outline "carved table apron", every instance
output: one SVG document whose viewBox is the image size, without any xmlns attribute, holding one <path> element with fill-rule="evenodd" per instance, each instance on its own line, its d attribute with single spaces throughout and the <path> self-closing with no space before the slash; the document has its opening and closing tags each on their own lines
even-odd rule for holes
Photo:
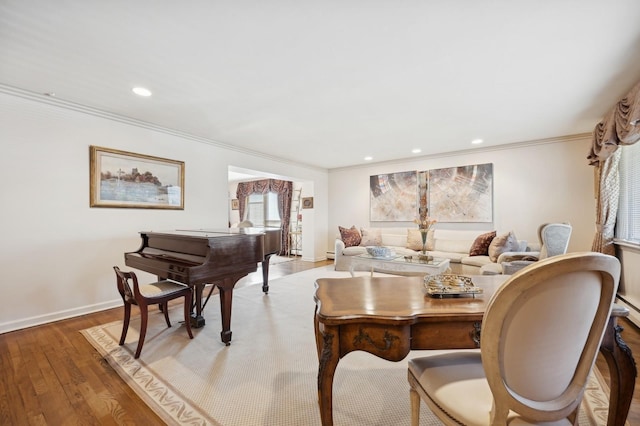
<svg viewBox="0 0 640 426">
<path fill-rule="evenodd" d="M 481 322 L 487 304 L 492 294 L 508 277 L 503 275 L 472 276 L 474 284 L 483 288 L 483 294 L 475 297 L 466 297 L 438 299 L 426 297 L 422 277 L 365 277 L 333 279 L 317 279 L 315 292 L 316 308 L 314 324 L 319 363 L 318 380 L 318 393 L 321 418 L 323 426 L 333 425 L 332 408 L 332 395 L 333 379 L 339 360 L 351 351 L 362 350 L 390 361 L 399 361 L 405 358 L 411 350 L 436 349 L 467 349 L 479 347 Z M 623 309 L 614 309 L 601 346 L 601 351 L 607 360 L 611 377 L 611 392 L 608 425 L 623 425 L 631 402 L 635 384 L 636 370 L 631 351 L 623 342 L 619 333 L 622 329 L 617 325 L 616 318 L 629 313 Z"/>
</svg>

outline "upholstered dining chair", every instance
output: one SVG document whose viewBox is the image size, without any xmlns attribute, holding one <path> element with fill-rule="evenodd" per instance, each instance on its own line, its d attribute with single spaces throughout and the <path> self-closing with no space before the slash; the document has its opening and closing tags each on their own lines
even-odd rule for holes
<svg viewBox="0 0 640 426">
<path fill-rule="evenodd" d="M 148 306 L 158 304 L 162 310 L 168 327 L 171 327 L 168 312 L 168 302 L 171 300 L 184 297 L 184 320 L 188 335 L 192 340 L 193 336 L 190 321 L 190 316 L 192 296 L 192 289 L 186 285 L 173 281 L 165 280 L 143 285 L 139 285 L 137 277 L 134 272 L 123 272 L 116 266 L 113 267 L 117 277 L 117 287 L 124 303 L 124 322 L 119 345 L 124 345 L 129 325 L 132 305 L 138 305 L 141 315 L 141 322 L 138 343 L 134 358 L 139 358 L 145 339 L 148 320 Z"/>
<path fill-rule="evenodd" d="M 408 374 L 411 401 L 412 425 L 418 425 L 420 400 L 423 399 L 436 416 L 446 425 L 479 425 L 536 424 L 550 421 L 554 425 L 577 425 L 578 415 L 588 376 L 593 366 L 611 311 L 619 280 L 620 264 L 615 257 L 598 253 L 585 252 L 565 254 L 545 259 L 509 277 L 490 299 L 482 321 L 480 351 L 455 350 L 435 353 L 430 356 L 416 358 L 409 361 Z"/>
<path fill-rule="evenodd" d="M 510 275 L 527 266 L 539 260 L 558 255 L 565 254 L 567 251 L 572 231 L 572 226 L 567 223 L 546 223 L 539 226 L 538 231 L 538 238 L 541 246 L 539 253 L 523 253 L 519 260 L 516 255 L 512 260 L 502 262 L 502 270 L 503 274 Z"/>
</svg>

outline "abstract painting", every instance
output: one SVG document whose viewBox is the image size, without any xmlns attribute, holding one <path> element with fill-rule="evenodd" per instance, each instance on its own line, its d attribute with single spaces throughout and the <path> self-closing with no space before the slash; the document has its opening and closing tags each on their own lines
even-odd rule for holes
<svg viewBox="0 0 640 426">
<path fill-rule="evenodd" d="M 415 219 L 417 210 L 417 172 L 412 171 L 408 172 L 404 172 L 376 175 L 370 176 L 370 221 L 411 221 Z"/>
<path fill-rule="evenodd" d="M 493 189 L 493 165 L 489 163 L 430 170 L 428 174 L 429 202 L 429 216 L 435 218 L 440 222 L 493 222 L 493 205 L 492 201 Z"/>
</svg>

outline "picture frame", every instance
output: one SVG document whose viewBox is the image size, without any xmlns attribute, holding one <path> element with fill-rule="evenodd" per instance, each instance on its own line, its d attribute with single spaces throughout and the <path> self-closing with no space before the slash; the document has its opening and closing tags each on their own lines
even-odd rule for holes
<svg viewBox="0 0 640 426">
<path fill-rule="evenodd" d="M 406 171 L 384 174 L 370 176 L 369 180 L 370 218 L 370 222 L 407 222 L 415 219 L 418 206 L 417 201 L 418 188 L 417 171 Z"/>
<path fill-rule="evenodd" d="M 184 182 L 185 162 L 96 146 L 90 146 L 90 207 L 126 208 L 163 209 L 184 210 Z"/>
<path fill-rule="evenodd" d="M 231 202 L 231 209 L 234 210 L 239 210 L 239 200 L 237 199 L 232 199 Z"/>
<path fill-rule="evenodd" d="M 493 163 L 487 163 L 428 170 L 428 188 L 429 216 L 435 218 L 442 223 L 461 223 L 466 222 L 473 223 L 493 223 Z"/>
<path fill-rule="evenodd" d="M 313 197 L 303 197 L 302 200 L 302 208 L 305 209 L 312 209 L 313 207 Z"/>
</svg>

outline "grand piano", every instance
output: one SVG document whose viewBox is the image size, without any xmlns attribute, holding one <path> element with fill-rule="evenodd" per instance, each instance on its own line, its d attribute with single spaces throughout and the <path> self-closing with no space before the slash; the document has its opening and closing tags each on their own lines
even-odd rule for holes
<svg viewBox="0 0 640 426">
<path fill-rule="evenodd" d="M 158 231 L 160 232 L 140 232 L 142 243 L 138 251 L 125 253 L 125 265 L 156 275 L 160 279 L 170 279 L 195 287 L 195 310 L 191 318 L 192 327 L 198 328 L 205 325 L 205 320 L 202 314 L 203 306 L 203 296 L 205 285 L 211 284 L 218 288 L 220 297 L 222 324 L 221 339 L 226 345 L 230 344 L 232 334 L 230 328 L 233 288 L 239 279 L 257 270 L 257 264 L 262 262 L 263 280 L 263 292 L 268 293 L 268 274 L 270 257 L 280 251 L 281 243 L 281 229 L 245 228 L 231 228 L 227 229 Z"/>
</svg>

